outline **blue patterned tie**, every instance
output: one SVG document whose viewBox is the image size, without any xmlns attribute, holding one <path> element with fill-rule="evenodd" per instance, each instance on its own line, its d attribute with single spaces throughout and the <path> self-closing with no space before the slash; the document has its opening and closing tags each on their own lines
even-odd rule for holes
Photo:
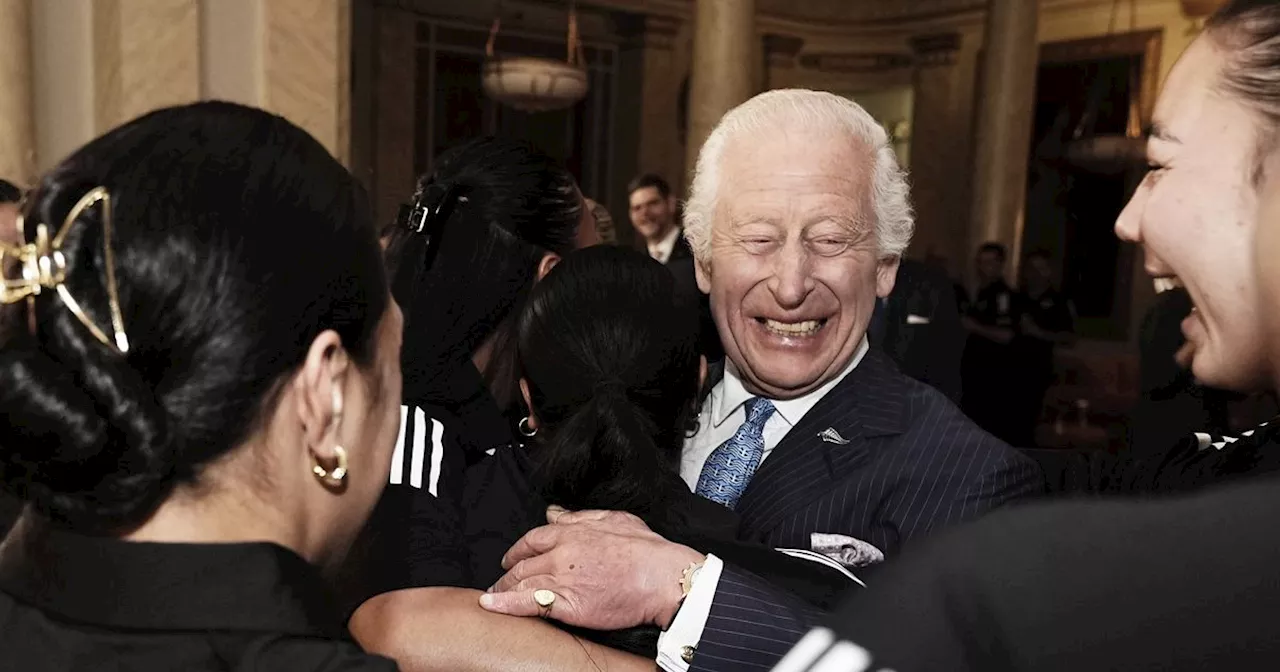
<svg viewBox="0 0 1280 672">
<path fill-rule="evenodd" d="M 744 406 L 747 418 L 732 437 L 715 449 L 704 464 L 696 489 L 696 494 L 734 509 L 761 461 L 764 451 L 763 428 L 776 409 L 770 400 L 754 398 L 747 401 Z"/>
</svg>

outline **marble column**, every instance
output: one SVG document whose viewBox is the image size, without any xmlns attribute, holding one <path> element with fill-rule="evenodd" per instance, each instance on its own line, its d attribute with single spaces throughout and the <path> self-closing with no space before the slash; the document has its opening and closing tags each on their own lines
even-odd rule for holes
<svg viewBox="0 0 1280 672">
<path fill-rule="evenodd" d="M 190 102 L 200 97 L 200 45 L 199 6 L 197 0 L 103 0 L 92 4 L 94 103 L 95 133 L 101 133 L 154 109 Z"/>
<path fill-rule="evenodd" d="M 1039 3 L 1025 0 L 989 0 L 987 13 L 981 69 L 982 87 L 977 113 L 974 159 L 974 187 L 971 211 L 968 255 L 984 241 L 996 241 L 1005 244 L 1010 252 L 1011 270 L 1015 270 L 1020 251 L 1022 221 L 1033 118 L 1036 73 L 1038 58 L 1037 28 Z"/>
<path fill-rule="evenodd" d="M 958 61 L 961 38 L 957 32 L 913 37 L 910 42 L 915 56 L 910 156 L 912 195 L 916 213 L 917 228 L 909 254 L 921 258 L 931 254 L 943 256 L 954 266 L 967 260 L 968 231 L 965 219 L 956 215 L 967 210 L 969 183 L 961 176 L 968 175 L 970 158 L 971 98 L 964 93 L 972 87 L 972 68 L 965 68 Z"/>
<path fill-rule="evenodd" d="M 313 135 L 337 158 L 345 163 L 349 155 L 350 73 L 350 0 L 263 0 L 264 24 L 263 68 L 263 103 L 266 108 L 287 118 Z"/>
<path fill-rule="evenodd" d="M 690 83 L 688 131 L 686 137 L 686 173 L 691 175 L 701 145 L 724 114 L 756 93 L 760 39 L 755 30 L 756 0 L 696 0 L 696 6 Z"/>
<path fill-rule="evenodd" d="M 28 187 L 35 176 L 35 155 L 36 139 L 33 118 L 33 75 L 31 29 L 31 0 L 0 0 L 0 66 L 0 178 Z"/>
</svg>

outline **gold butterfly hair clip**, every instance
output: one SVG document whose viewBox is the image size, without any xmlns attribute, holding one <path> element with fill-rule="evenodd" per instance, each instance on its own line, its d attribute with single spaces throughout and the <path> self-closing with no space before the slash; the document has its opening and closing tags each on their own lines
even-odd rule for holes
<svg viewBox="0 0 1280 672">
<path fill-rule="evenodd" d="M 80 198 L 64 219 L 62 225 L 51 238 L 47 224 L 36 224 L 35 241 L 17 246 L 0 243 L 0 276 L 3 280 L 0 290 L 0 304 L 14 304 L 24 300 L 30 303 L 46 290 L 56 291 L 66 308 L 101 342 L 121 354 L 129 352 L 129 344 L 122 316 L 115 273 L 114 253 L 111 242 L 113 234 L 111 198 L 105 187 L 96 187 Z M 62 247 L 67 234 L 85 211 L 101 204 L 102 237 L 107 293 L 113 338 L 92 321 L 66 286 L 68 271 Z M 19 275 L 11 278 L 3 274 L 7 259 L 17 260 Z M 24 218 L 19 215 L 17 225 L 25 240 Z"/>
</svg>

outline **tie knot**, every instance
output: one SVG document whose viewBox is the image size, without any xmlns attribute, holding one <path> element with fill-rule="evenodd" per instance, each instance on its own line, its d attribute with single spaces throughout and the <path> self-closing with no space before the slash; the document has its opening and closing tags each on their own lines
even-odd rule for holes
<svg viewBox="0 0 1280 672">
<path fill-rule="evenodd" d="M 767 399 L 756 397 L 745 402 L 744 407 L 747 417 L 746 423 L 754 425 L 762 425 L 769 419 L 776 409 L 771 401 Z"/>
</svg>

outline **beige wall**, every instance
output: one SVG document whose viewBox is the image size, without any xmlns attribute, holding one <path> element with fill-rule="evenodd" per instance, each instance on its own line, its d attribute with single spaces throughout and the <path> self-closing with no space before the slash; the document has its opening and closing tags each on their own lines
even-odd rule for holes
<svg viewBox="0 0 1280 672">
<path fill-rule="evenodd" d="M 29 20 L 19 21 L 18 34 L 28 37 L 29 66 L 0 69 L 0 90 L 29 88 L 33 119 L 27 131 L 16 130 L 20 115 L 0 116 L 0 168 L 26 181 L 36 172 L 22 168 L 22 152 L 27 152 L 35 170 L 47 170 L 80 145 L 116 125 L 156 108 L 203 99 L 222 99 L 258 106 L 285 116 L 310 132 L 342 161 L 349 157 L 350 0 L 40 0 L 30 3 Z M 0 0 L 7 7 L 22 0 Z"/>
</svg>

